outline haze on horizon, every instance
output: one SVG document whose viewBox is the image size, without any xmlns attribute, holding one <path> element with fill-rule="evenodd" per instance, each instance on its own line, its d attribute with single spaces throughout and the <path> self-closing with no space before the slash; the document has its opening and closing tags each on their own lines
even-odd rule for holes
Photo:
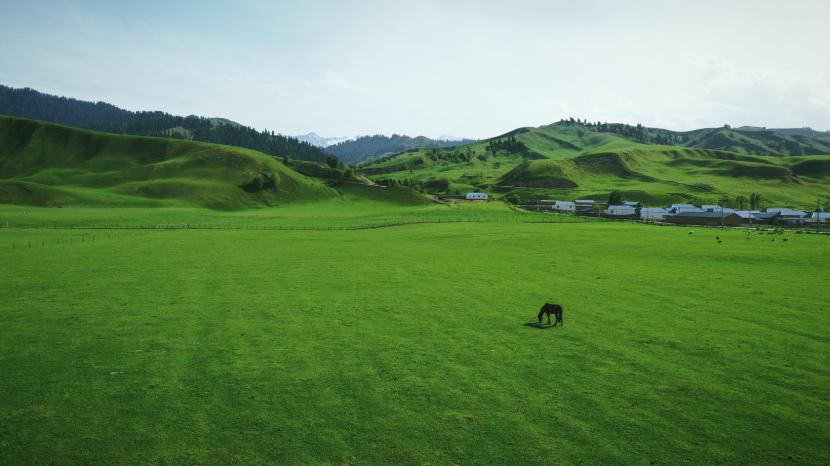
<svg viewBox="0 0 830 466">
<path fill-rule="evenodd" d="M 17 2 L 0 0 L 0 83 L 88 100 L 100 100 L 133 110 L 161 110 L 176 114 L 226 117 L 245 124 L 286 134 L 316 133 L 327 136 L 385 133 L 436 136 L 445 134 L 477 138 L 493 136 L 521 126 L 536 126 L 571 117 L 685 130 L 726 124 L 830 129 L 830 61 L 822 56 L 830 44 L 826 31 L 830 3 L 817 0 L 777 1 L 583 1 L 467 1 L 165 2 L 67 1 Z"/>
</svg>

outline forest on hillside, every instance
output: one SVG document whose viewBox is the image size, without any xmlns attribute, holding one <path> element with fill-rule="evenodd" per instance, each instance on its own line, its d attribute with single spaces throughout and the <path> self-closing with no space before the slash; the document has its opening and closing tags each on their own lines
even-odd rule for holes
<svg viewBox="0 0 830 466">
<path fill-rule="evenodd" d="M 30 88 L 13 88 L 0 85 L 0 114 L 22 117 L 99 131 L 144 136 L 170 137 L 237 146 L 256 150 L 272 155 L 320 162 L 324 162 L 328 156 L 323 150 L 308 143 L 267 130 L 258 130 L 223 119 L 197 116 L 178 116 L 159 111 L 129 111 L 104 102 L 91 102 L 70 98 L 45 94 Z"/>
</svg>

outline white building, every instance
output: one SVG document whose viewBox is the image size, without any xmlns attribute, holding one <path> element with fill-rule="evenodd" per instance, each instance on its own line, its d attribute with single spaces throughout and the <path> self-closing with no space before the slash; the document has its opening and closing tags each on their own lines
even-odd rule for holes
<svg viewBox="0 0 830 466">
<path fill-rule="evenodd" d="M 714 206 L 714 208 L 710 209 L 703 209 L 710 212 L 720 213 L 723 213 L 724 215 L 728 215 L 736 212 L 735 209 L 726 207 Z M 703 207 L 705 206 L 700 206 Z"/>
<path fill-rule="evenodd" d="M 685 212 L 703 212 L 704 210 L 693 205 L 689 204 L 672 204 L 668 210 L 667 214 L 677 214 Z"/>
<path fill-rule="evenodd" d="M 817 218 L 819 223 L 825 223 L 830 222 L 830 212 L 813 212 L 810 218 L 810 220 L 814 223 L 815 223 Z"/>
<path fill-rule="evenodd" d="M 808 216 L 806 212 L 799 210 L 792 209 L 786 208 L 767 208 L 765 212 L 777 213 L 783 218 L 794 218 L 799 219 Z"/>
<path fill-rule="evenodd" d="M 466 200 L 486 200 L 488 199 L 488 195 L 486 193 L 478 192 L 470 192 L 466 194 Z"/>
<path fill-rule="evenodd" d="M 603 211 L 603 213 L 609 216 L 631 216 L 636 215 L 636 210 L 633 206 L 625 205 L 609 205 L 608 208 Z"/>
<path fill-rule="evenodd" d="M 622 205 L 634 207 L 636 208 L 640 203 L 635 201 L 624 201 Z"/>
<path fill-rule="evenodd" d="M 647 221 L 662 221 L 669 210 L 664 208 L 652 207 L 643 207 L 640 212 L 640 219 Z"/>
<path fill-rule="evenodd" d="M 550 209 L 562 212 L 575 212 L 575 203 L 572 201 L 566 201 L 556 200 Z"/>
</svg>

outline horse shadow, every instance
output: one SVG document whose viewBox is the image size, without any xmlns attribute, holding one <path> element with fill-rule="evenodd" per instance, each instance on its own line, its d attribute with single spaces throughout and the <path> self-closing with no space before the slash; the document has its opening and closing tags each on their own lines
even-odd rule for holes
<svg viewBox="0 0 830 466">
<path fill-rule="evenodd" d="M 528 322 L 523 324 L 523 326 L 534 328 L 540 330 L 547 330 L 555 327 L 555 325 L 551 324 L 535 322 Z"/>
</svg>

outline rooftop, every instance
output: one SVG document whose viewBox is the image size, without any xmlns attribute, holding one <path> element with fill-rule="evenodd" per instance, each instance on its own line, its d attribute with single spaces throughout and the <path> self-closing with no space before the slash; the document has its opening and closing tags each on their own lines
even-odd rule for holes
<svg viewBox="0 0 830 466">
<path fill-rule="evenodd" d="M 679 212 L 675 214 L 672 214 L 672 216 L 679 217 L 707 218 L 716 218 L 727 217 L 737 214 L 731 213 L 722 214 L 720 211 L 716 212 L 703 211 L 695 212 L 690 212 Z"/>
</svg>

